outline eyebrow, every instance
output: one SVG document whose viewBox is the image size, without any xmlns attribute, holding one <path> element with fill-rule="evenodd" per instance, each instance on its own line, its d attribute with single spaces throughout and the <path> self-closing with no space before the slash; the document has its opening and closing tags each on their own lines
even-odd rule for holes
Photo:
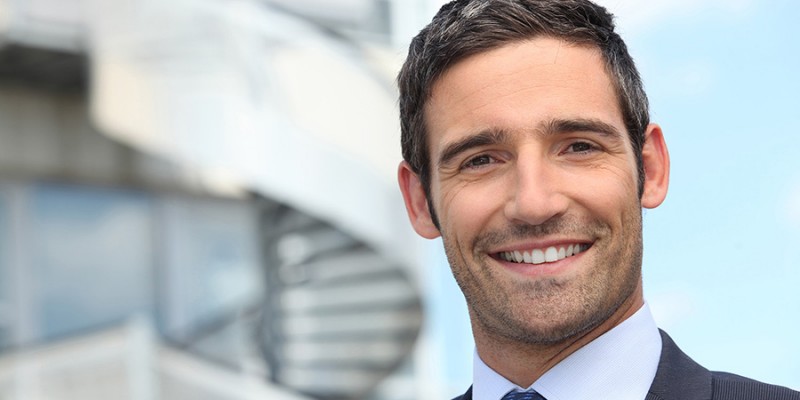
<svg viewBox="0 0 800 400">
<path fill-rule="evenodd" d="M 621 138 L 623 137 L 622 133 L 614 126 L 597 119 L 577 118 L 573 119 L 554 119 L 545 123 L 542 130 L 545 135 L 551 135 L 575 132 L 595 132 L 605 136 Z"/>
<path fill-rule="evenodd" d="M 494 144 L 506 142 L 508 139 L 508 132 L 501 130 L 495 130 L 491 131 L 487 130 L 467 137 L 447 145 L 441 153 L 438 162 L 438 166 L 448 165 L 451 161 L 460 154 L 471 149 Z"/>
</svg>

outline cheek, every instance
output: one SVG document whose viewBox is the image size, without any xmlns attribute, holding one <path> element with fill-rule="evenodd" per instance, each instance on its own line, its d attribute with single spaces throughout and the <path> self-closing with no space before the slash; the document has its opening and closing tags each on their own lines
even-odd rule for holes
<svg viewBox="0 0 800 400">
<path fill-rule="evenodd" d="M 480 184 L 472 183 L 463 183 L 442 187 L 441 201 L 436 206 L 437 211 L 442 211 L 440 222 L 446 226 L 455 223 L 459 226 L 450 226 L 448 230 L 457 234 L 474 234 L 482 228 L 487 226 L 488 222 L 503 206 L 502 186 L 499 181 L 488 183 L 484 182 Z"/>
<path fill-rule="evenodd" d="M 585 174 L 574 181 L 572 198 L 581 200 L 587 207 L 603 214 L 618 215 L 621 207 L 628 207 L 631 203 L 638 204 L 637 184 L 635 176 L 629 171 L 622 168 L 609 168 L 598 170 L 591 174 Z"/>
</svg>

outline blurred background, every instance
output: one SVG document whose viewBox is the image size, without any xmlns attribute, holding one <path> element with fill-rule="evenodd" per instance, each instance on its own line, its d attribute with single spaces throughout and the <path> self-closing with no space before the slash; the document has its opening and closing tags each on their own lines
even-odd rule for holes
<svg viewBox="0 0 800 400">
<path fill-rule="evenodd" d="M 418 240 L 408 226 L 394 175 L 400 154 L 394 79 L 411 37 L 428 22 L 442 0 L 1 0 L 0 5 L 0 399 L 12 399 L 443 399 L 463 392 L 470 383 L 473 346 L 463 299 L 452 278 L 439 241 Z M 665 205 L 645 213 L 645 294 L 657 320 L 690 355 L 706 366 L 800 389 L 800 160 L 792 144 L 800 119 L 800 51 L 794 18 L 800 6 L 788 0 L 656 0 L 602 0 L 618 17 L 619 28 L 639 66 L 651 100 L 653 120 L 663 126 L 672 156 L 672 185 Z"/>
</svg>

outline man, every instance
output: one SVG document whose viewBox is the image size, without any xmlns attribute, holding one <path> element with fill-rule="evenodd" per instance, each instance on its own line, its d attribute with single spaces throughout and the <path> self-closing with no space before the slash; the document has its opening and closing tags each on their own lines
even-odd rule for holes
<svg viewBox="0 0 800 400">
<path fill-rule="evenodd" d="M 410 220 L 416 232 L 427 239 L 441 236 L 452 271 L 467 301 L 476 347 L 473 385 L 460 399 L 493 400 L 512 398 L 557 399 L 800 399 L 800 393 L 729 374 L 710 372 L 684 355 L 666 334 L 658 330 L 644 301 L 642 285 L 642 208 L 659 207 L 667 193 L 670 160 L 660 126 L 649 123 L 648 104 L 639 75 L 622 39 L 615 33 L 611 15 L 603 8 L 584 0 L 459 0 L 444 6 L 413 41 L 399 78 L 403 157 L 398 176 Z"/>
</svg>

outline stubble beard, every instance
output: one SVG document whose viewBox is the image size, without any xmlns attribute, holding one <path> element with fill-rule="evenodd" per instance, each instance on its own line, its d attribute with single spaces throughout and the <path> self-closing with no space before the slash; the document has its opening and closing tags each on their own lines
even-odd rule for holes
<svg viewBox="0 0 800 400">
<path fill-rule="evenodd" d="M 502 272 L 489 263 L 497 263 L 479 249 L 516 239 L 530 239 L 556 233 L 580 232 L 609 240 L 610 228 L 599 220 L 585 223 L 563 217 L 538 226 L 512 225 L 502 231 L 488 232 L 476 238 L 472 247 L 475 251 L 468 260 L 457 240 L 452 242 L 444 236 L 445 250 L 455 277 L 467 301 L 474 330 L 501 340 L 530 345 L 554 345 L 579 337 L 595 328 L 611 317 L 634 292 L 641 280 L 642 248 L 641 211 L 629 212 L 624 224 L 625 231 L 618 234 L 626 238 L 614 248 L 609 248 L 601 239 L 590 248 L 592 260 L 583 260 L 593 264 L 574 279 L 552 277 L 535 280 L 510 281 L 502 278 Z M 470 264 L 478 268 L 467 268 Z"/>
</svg>

